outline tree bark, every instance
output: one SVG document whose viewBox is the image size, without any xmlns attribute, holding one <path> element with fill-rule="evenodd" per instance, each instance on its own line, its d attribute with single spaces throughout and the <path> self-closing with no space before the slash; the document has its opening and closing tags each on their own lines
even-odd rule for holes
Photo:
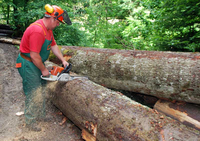
<svg viewBox="0 0 200 141">
<path fill-rule="evenodd" d="M 0 29 L 0 33 L 13 34 L 14 32 L 15 31 L 11 30 Z"/>
<path fill-rule="evenodd" d="M 21 40 L 9 38 L 5 37 L 7 38 L 4 37 L 2 38 L 0 38 L 0 42 L 7 43 L 15 45 L 20 45 L 21 41 Z"/>
<path fill-rule="evenodd" d="M 88 76 L 91 80 L 101 85 L 111 88 L 130 91 L 141 93 L 158 97 L 172 99 L 180 101 L 183 101 L 200 104 L 200 53 L 193 53 L 171 52 L 147 51 L 120 50 L 112 49 L 101 49 L 78 47 L 71 47 L 63 46 L 63 52 L 66 54 L 73 54 L 70 61 L 73 65 L 72 71 Z"/>
<path fill-rule="evenodd" d="M 11 25 L 5 24 L 0 24 L 0 29 L 11 30 L 13 29 L 9 26 Z"/>
<path fill-rule="evenodd" d="M 169 101 L 161 100 L 160 100 L 154 105 L 154 109 L 155 109 L 177 120 L 183 123 L 193 127 L 199 130 L 200 130 L 200 106 L 195 104 L 191 104 L 183 102 L 177 102 L 173 103 Z"/>
<path fill-rule="evenodd" d="M 134 141 L 150 141 L 154 140 L 167 141 L 174 139 L 175 140 L 181 140 L 181 139 L 197 141 L 200 137 L 200 132 L 197 130 L 188 127 L 179 122 L 159 113 L 155 110 L 142 105 L 132 100 L 125 96 L 121 93 L 113 91 L 95 83 L 87 79 L 76 79 L 71 81 L 65 82 L 61 82 L 57 81 L 48 83 L 49 93 L 53 95 L 52 102 L 76 125 L 83 130 L 83 135 L 88 136 L 87 132 L 91 134 L 90 138 L 95 141 L 95 138 L 100 141 Z M 52 63 L 47 61 L 45 64 L 50 70 Z"/>
<path fill-rule="evenodd" d="M 145 141 L 168 141 L 172 139 L 176 140 L 180 140 L 184 139 L 187 140 L 198 141 L 200 137 L 199 131 L 190 128 L 182 124 L 177 121 L 163 115 L 128 98 L 122 94 L 108 89 L 104 87 L 94 83 L 92 81 L 85 79 L 78 79 L 67 82 L 54 82 L 49 84 L 50 92 L 54 94 L 53 103 L 76 125 L 81 129 L 85 131 L 86 130 L 93 134 L 93 127 L 97 124 L 97 134 L 96 138 L 100 141 Z"/>
</svg>

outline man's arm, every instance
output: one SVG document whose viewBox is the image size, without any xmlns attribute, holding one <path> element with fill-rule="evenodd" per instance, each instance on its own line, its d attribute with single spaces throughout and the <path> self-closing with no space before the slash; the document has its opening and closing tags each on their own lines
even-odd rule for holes
<svg viewBox="0 0 200 141">
<path fill-rule="evenodd" d="M 64 64 L 64 67 L 68 66 L 69 64 L 64 58 L 60 50 L 57 45 L 55 45 L 51 47 L 52 52 L 57 56 L 60 61 L 61 59 L 63 66 Z"/>
<path fill-rule="evenodd" d="M 41 58 L 40 54 L 36 52 L 32 52 L 31 50 L 30 55 L 31 59 L 35 66 L 38 67 L 41 71 L 43 76 L 48 76 L 49 75 L 49 71 L 48 70 L 44 65 Z"/>
</svg>

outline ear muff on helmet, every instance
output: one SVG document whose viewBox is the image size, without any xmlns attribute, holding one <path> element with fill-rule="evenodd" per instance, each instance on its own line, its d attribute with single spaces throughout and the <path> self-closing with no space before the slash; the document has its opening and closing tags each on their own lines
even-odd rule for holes
<svg viewBox="0 0 200 141">
<path fill-rule="evenodd" d="M 54 9 L 51 5 L 47 4 L 45 6 L 46 13 L 47 12 L 51 14 L 54 12 Z"/>
<path fill-rule="evenodd" d="M 66 11 L 61 9 L 61 8 L 55 5 L 52 5 L 52 6 L 48 4 L 46 4 L 45 7 L 46 13 L 45 11 L 45 16 L 48 17 L 55 17 L 55 19 L 56 19 L 63 23 L 68 23 L 66 24 L 70 25 L 72 24 L 70 19 Z"/>
</svg>

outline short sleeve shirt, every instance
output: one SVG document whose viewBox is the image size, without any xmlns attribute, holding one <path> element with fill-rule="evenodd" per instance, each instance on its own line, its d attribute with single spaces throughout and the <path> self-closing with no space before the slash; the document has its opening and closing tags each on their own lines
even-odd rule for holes
<svg viewBox="0 0 200 141">
<path fill-rule="evenodd" d="M 45 41 L 45 39 L 50 40 L 52 40 L 52 42 L 51 46 L 57 45 L 56 44 L 53 34 L 52 30 L 47 30 L 47 29 L 44 24 L 42 19 L 39 20 L 38 20 L 34 23 L 39 23 L 41 26 L 34 24 L 28 27 L 24 33 L 21 41 L 20 48 L 20 52 L 25 53 L 30 53 L 30 51 L 40 53 L 42 46 Z"/>
</svg>

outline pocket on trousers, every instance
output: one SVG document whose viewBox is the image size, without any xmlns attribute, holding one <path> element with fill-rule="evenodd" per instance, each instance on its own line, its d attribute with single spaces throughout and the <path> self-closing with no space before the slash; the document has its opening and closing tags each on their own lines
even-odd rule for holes
<svg viewBox="0 0 200 141">
<path fill-rule="evenodd" d="M 22 63 L 16 63 L 16 67 L 15 65 L 16 68 L 21 68 L 22 67 Z"/>
</svg>

